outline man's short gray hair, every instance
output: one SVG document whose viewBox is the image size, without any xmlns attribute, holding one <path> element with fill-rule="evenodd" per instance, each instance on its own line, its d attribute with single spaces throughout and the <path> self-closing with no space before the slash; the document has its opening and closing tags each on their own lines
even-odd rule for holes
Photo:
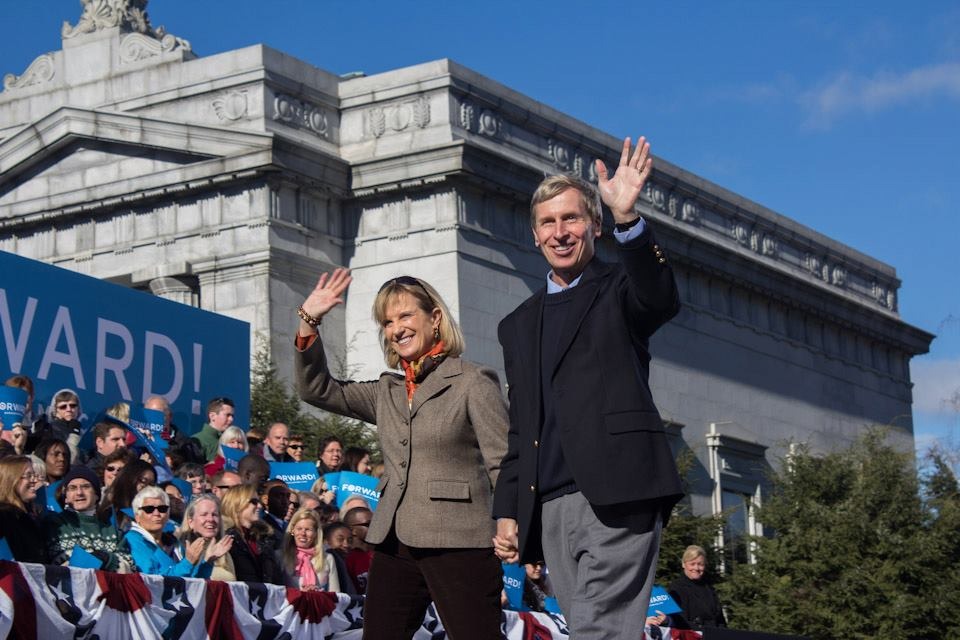
<svg viewBox="0 0 960 640">
<path fill-rule="evenodd" d="M 546 177 L 539 185 L 532 196 L 530 208 L 530 220 L 531 228 L 536 228 L 536 215 L 535 210 L 537 205 L 552 199 L 568 189 L 575 189 L 580 195 L 582 203 L 590 218 L 600 224 L 601 220 L 601 209 L 599 193 L 593 184 L 576 176 L 565 174 L 559 174 Z"/>
</svg>

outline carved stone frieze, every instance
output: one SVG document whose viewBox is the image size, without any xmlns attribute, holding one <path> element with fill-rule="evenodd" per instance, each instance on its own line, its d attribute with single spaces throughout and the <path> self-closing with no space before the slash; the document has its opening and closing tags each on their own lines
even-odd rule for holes
<svg viewBox="0 0 960 640">
<path fill-rule="evenodd" d="M 814 254 L 807 252 L 804 257 L 804 266 L 810 274 L 819 279 L 822 279 L 821 271 L 823 264 L 822 260 Z"/>
<path fill-rule="evenodd" d="M 234 121 L 238 120 L 246 115 L 248 110 L 247 91 L 230 91 L 213 100 L 212 106 L 218 118 L 222 121 Z"/>
<path fill-rule="evenodd" d="M 476 131 L 476 109 L 469 101 L 463 101 L 460 103 L 459 116 L 459 121 L 461 128 L 471 132 Z"/>
<path fill-rule="evenodd" d="M 494 112 L 488 109 L 484 109 L 480 114 L 478 125 L 480 134 L 492 137 L 497 137 L 501 135 L 503 123 L 501 118 Z"/>
<path fill-rule="evenodd" d="M 413 123 L 419 128 L 424 128 L 429 125 L 431 117 L 430 106 L 429 102 L 425 97 L 421 96 L 410 105 Z"/>
<path fill-rule="evenodd" d="M 368 112 L 370 130 L 373 136 L 378 138 L 384 134 L 386 129 L 386 114 L 383 108 L 379 107 L 373 107 Z"/>
<path fill-rule="evenodd" d="M 750 230 L 743 221 L 733 220 L 730 224 L 730 231 L 731 235 L 735 241 L 744 246 L 746 246 L 750 243 L 751 235 Z"/>
<path fill-rule="evenodd" d="M 667 206 L 667 197 L 663 188 L 649 180 L 645 186 L 644 194 L 646 199 L 656 208 L 662 211 L 665 211 Z"/>
<path fill-rule="evenodd" d="M 429 102 L 425 97 L 421 96 L 414 100 L 381 107 L 377 106 L 371 108 L 367 111 L 370 133 L 375 137 L 383 136 L 388 128 L 397 132 L 403 131 L 412 125 L 421 129 L 427 127 L 431 120 L 431 111 Z M 461 124 L 463 123 L 464 113 L 461 109 Z"/>
<path fill-rule="evenodd" d="M 585 164 L 583 156 L 578 153 L 574 155 L 572 171 L 573 174 L 579 177 L 583 177 L 584 166 Z"/>
<path fill-rule="evenodd" d="M 140 33 L 131 33 L 123 38 L 120 45 L 119 56 L 121 63 L 126 64 L 142 60 L 179 49 L 190 51 L 190 43 L 171 34 L 165 34 L 160 39 Z"/>
<path fill-rule="evenodd" d="M 761 254 L 768 257 L 776 258 L 779 250 L 779 244 L 775 236 L 768 234 L 763 234 L 761 242 Z"/>
<path fill-rule="evenodd" d="M 307 129 L 323 138 L 329 138 L 329 129 L 328 120 L 325 110 L 318 106 L 308 102 L 302 101 L 285 94 L 277 94 L 274 98 L 272 119 L 282 122 L 294 127 Z"/>
<path fill-rule="evenodd" d="M 691 224 L 695 224 L 699 221 L 700 215 L 700 207 L 694 200 L 685 200 L 681 208 L 681 214 L 680 219 Z"/>
<path fill-rule="evenodd" d="M 595 161 L 591 161 L 587 163 L 587 179 L 593 183 L 597 183 L 599 178 L 597 171 L 596 165 Z"/>
<path fill-rule="evenodd" d="M 845 268 L 841 265 L 834 265 L 830 273 L 830 283 L 836 286 L 841 287 L 845 286 L 847 278 L 847 273 Z"/>
<path fill-rule="evenodd" d="M 675 194 L 671 193 L 668 198 L 667 203 L 667 211 L 671 217 L 675 218 L 679 218 L 680 213 L 679 206 L 680 200 Z"/>
<path fill-rule="evenodd" d="M 547 144 L 548 153 L 555 166 L 565 171 L 570 169 L 572 159 L 570 151 L 563 143 L 553 139 L 548 139 Z"/>
<path fill-rule="evenodd" d="M 54 59 L 52 55 L 48 53 L 37 57 L 19 77 L 11 73 L 4 75 L 4 90 L 15 89 L 22 88 L 50 81 L 55 76 L 55 68 Z"/>
</svg>

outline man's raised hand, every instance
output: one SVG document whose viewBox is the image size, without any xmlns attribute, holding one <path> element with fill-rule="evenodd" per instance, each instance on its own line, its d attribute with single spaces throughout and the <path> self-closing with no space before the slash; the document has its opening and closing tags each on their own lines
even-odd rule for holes
<svg viewBox="0 0 960 640">
<path fill-rule="evenodd" d="M 652 170 L 653 162 L 649 152 L 650 146 L 644 137 L 640 136 L 632 157 L 630 153 L 632 140 L 628 137 L 624 139 L 619 165 L 613 177 L 609 179 L 607 167 L 600 158 L 595 161 L 598 175 L 598 186 L 602 201 L 612 211 L 615 223 L 625 223 L 634 220 L 637 216 L 632 210 Z"/>
</svg>

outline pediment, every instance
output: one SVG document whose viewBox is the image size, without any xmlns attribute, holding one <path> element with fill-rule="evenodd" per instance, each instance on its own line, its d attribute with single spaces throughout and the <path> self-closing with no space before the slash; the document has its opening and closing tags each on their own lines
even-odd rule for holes
<svg viewBox="0 0 960 640">
<path fill-rule="evenodd" d="M 146 147 L 107 141 L 79 138 L 62 147 L 33 160 L 28 168 L 14 175 L 0 177 L 0 206 L 31 199 L 55 195 L 101 184 L 142 177 L 170 169 L 206 160 L 209 157 L 172 150 Z"/>
<path fill-rule="evenodd" d="M 105 185 L 114 185 L 148 176 L 157 176 L 174 169 L 239 156 L 272 148 L 272 134 L 261 134 L 157 120 L 133 115 L 69 108 L 62 108 L 27 126 L 0 143 L 0 207 L 70 192 L 80 192 Z"/>
</svg>

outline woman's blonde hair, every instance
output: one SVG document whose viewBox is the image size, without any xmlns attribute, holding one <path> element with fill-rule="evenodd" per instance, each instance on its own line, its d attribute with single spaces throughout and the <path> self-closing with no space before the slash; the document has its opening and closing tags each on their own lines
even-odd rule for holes
<svg viewBox="0 0 960 640">
<path fill-rule="evenodd" d="M 690 545 L 685 550 L 682 557 L 682 564 L 696 559 L 702 557 L 706 560 L 706 552 L 704 548 L 698 545 Z"/>
<path fill-rule="evenodd" d="M 27 506 L 23 502 L 17 492 L 17 486 L 22 476 L 28 469 L 32 471 L 33 467 L 30 459 L 26 456 L 9 456 L 0 460 L 0 503 L 6 503 L 11 504 L 23 511 L 27 511 Z"/>
<path fill-rule="evenodd" d="M 239 515 L 241 512 L 250 501 L 257 498 L 257 493 L 255 487 L 248 485 L 237 485 L 226 490 L 221 500 L 220 507 L 221 518 L 222 522 L 229 521 L 231 525 L 240 528 Z"/>
<path fill-rule="evenodd" d="M 296 564 L 297 548 L 293 536 L 293 529 L 301 520 L 311 520 L 315 526 L 316 536 L 311 565 L 319 577 L 325 570 L 325 559 L 323 547 L 324 543 L 322 526 L 319 516 L 314 510 L 303 508 L 295 512 L 286 528 L 283 540 L 282 553 L 284 567 L 289 575 L 294 575 Z"/>
<path fill-rule="evenodd" d="M 373 303 L 372 313 L 379 329 L 379 336 L 386 363 L 392 369 L 398 368 L 400 359 L 387 340 L 382 326 L 386 317 L 387 307 L 393 297 L 404 294 L 413 298 L 420 309 L 429 315 L 435 309 L 440 309 L 439 335 L 445 346 L 444 352 L 449 356 L 457 357 L 461 355 L 465 348 L 464 337 L 458 325 L 453 319 L 448 307 L 439 294 L 430 284 L 423 280 L 409 276 L 400 276 L 389 280 L 382 285 Z"/>
<path fill-rule="evenodd" d="M 129 423 L 130 417 L 130 405 L 125 402 L 120 402 L 113 405 L 105 411 L 106 414 L 123 422 L 124 423 Z"/>
</svg>

